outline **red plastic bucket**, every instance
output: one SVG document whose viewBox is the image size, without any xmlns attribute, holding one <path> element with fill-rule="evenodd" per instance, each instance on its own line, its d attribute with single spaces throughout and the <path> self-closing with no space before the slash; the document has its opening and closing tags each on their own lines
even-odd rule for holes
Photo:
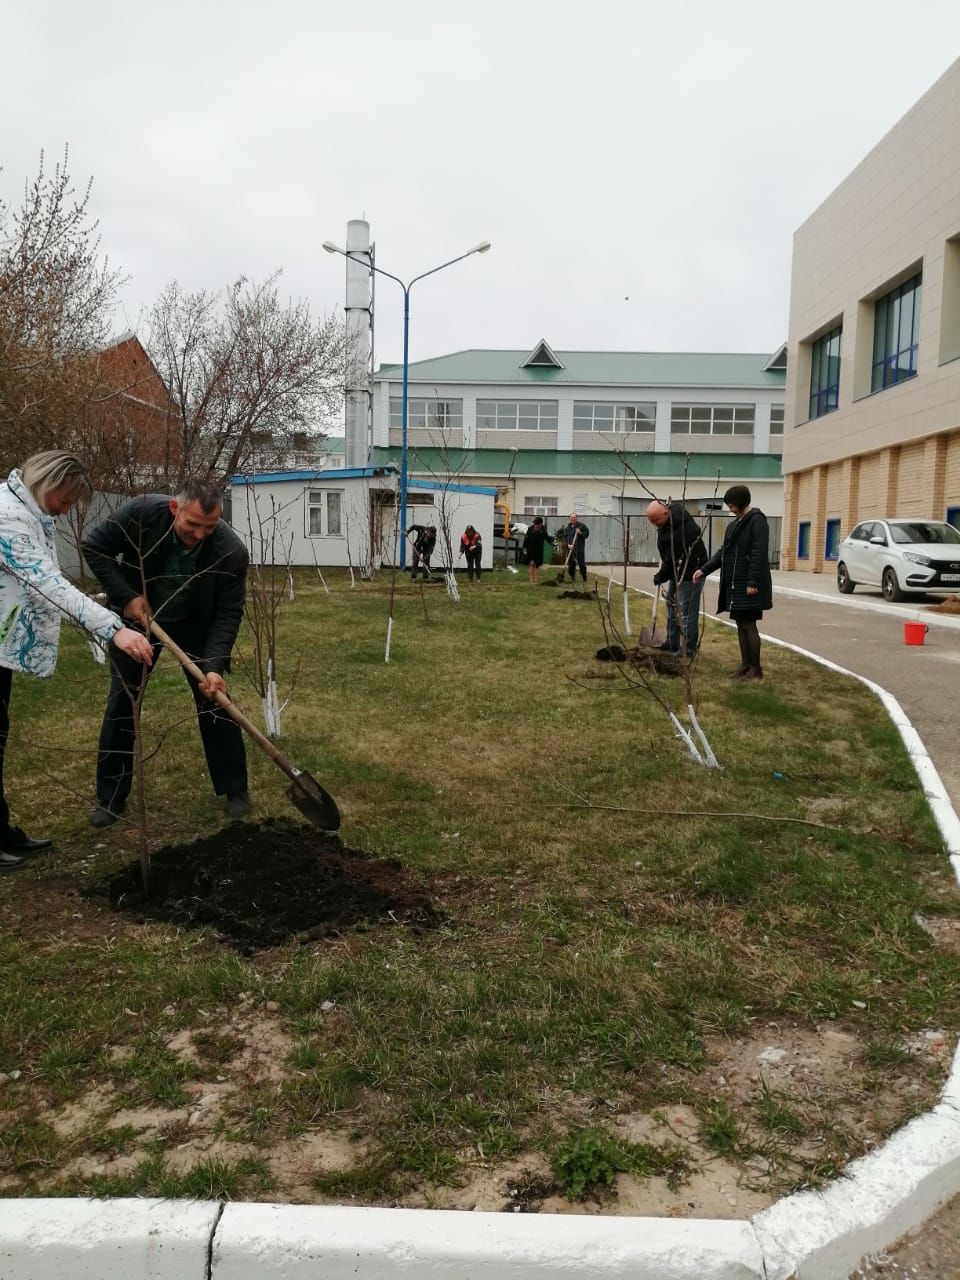
<svg viewBox="0 0 960 1280">
<path fill-rule="evenodd" d="M 928 629 L 928 625 L 921 622 L 904 622 L 904 643 L 907 645 L 923 645 Z"/>
</svg>

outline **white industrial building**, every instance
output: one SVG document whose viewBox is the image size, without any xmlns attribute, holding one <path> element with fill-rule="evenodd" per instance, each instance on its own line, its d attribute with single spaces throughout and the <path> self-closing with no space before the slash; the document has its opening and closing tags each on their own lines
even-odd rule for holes
<svg viewBox="0 0 960 1280">
<path fill-rule="evenodd" d="M 278 472 L 232 477 L 232 524 L 256 563 L 352 568 L 363 573 L 393 563 L 399 519 L 399 474 L 394 467 L 326 468 L 319 471 Z M 465 526 L 471 523 L 483 539 L 482 568 L 492 568 L 493 528 L 495 488 L 415 479 L 408 484 L 407 524 L 437 525 L 438 536 L 433 565 L 457 568 L 459 540 Z"/>
</svg>

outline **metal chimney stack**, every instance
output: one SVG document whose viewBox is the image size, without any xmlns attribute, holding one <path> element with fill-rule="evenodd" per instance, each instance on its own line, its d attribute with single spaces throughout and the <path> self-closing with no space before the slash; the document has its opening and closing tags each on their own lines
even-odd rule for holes
<svg viewBox="0 0 960 1280">
<path fill-rule="evenodd" d="M 371 375 L 373 317 L 372 258 L 369 224 L 364 220 L 350 220 L 347 225 L 347 235 L 346 284 L 345 329 L 347 348 L 345 411 L 345 467 L 365 467 L 369 464 L 371 436 Z"/>
</svg>

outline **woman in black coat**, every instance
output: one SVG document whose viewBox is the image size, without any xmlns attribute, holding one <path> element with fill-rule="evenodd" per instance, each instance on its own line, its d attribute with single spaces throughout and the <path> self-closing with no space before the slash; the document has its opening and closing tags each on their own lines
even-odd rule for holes
<svg viewBox="0 0 960 1280">
<path fill-rule="evenodd" d="M 528 566 L 528 578 L 530 583 L 535 584 L 539 582 L 539 568 L 552 553 L 552 541 L 541 516 L 536 516 L 524 536 L 523 547 Z"/>
<path fill-rule="evenodd" d="M 746 485 L 734 485 L 724 493 L 724 501 L 734 517 L 725 533 L 723 544 L 693 576 L 695 582 L 721 568 L 718 612 L 729 610 L 732 619 L 737 625 L 742 665 L 731 674 L 733 679 L 758 680 L 764 678 L 760 662 L 761 640 L 757 625 L 764 611 L 773 608 L 771 572 L 769 566 L 769 530 L 766 518 L 760 510 L 751 508 L 751 493 Z"/>
</svg>

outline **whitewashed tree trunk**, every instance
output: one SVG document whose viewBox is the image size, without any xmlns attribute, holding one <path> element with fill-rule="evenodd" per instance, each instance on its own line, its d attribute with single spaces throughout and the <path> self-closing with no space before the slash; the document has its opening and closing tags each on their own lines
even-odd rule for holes
<svg viewBox="0 0 960 1280">
<path fill-rule="evenodd" d="M 268 736 L 275 738 L 281 738 L 281 723 L 283 707 L 279 702 L 277 685 L 274 676 L 273 661 L 268 659 L 268 677 L 266 694 L 262 700 L 264 719 Z"/>
<path fill-rule="evenodd" d="M 693 705 L 687 704 L 688 718 L 702 745 L 705 762 L 708 768 L 719 768 L 719 763 L 707 738 L 700 725 Z"/>
<path fill-rule="evenodd" d="M 676 733 L 686 745 L 694 762 L 699 764 L 704 765 L 705 761 L 693 740 L 690 733 L 684 728 L 676 714 L 672 710 L 669 714 Z"/>
<path fill-rule="evenodd" d="M 388 623 L 384 661 L 387 665 L 390 661 L 391 644 L 393 624 L 393 619 L 392 616 L 388 618 Z"/>
<path fill-rule="evenodd" d="M 624 627 L 625 636 L 629 637 L 633 635 L 632 631 L 629 610 L 629 594 L 627 590 L 624 590 L 623 595 Z"/>
<path fill-rule="evenodd" d="M 454 571 L 449 569 L 445 571 L 445 580 L 448 594 L 450 598 L 454 603 L 459 604 L 461 600 Z"/>
</svg>

